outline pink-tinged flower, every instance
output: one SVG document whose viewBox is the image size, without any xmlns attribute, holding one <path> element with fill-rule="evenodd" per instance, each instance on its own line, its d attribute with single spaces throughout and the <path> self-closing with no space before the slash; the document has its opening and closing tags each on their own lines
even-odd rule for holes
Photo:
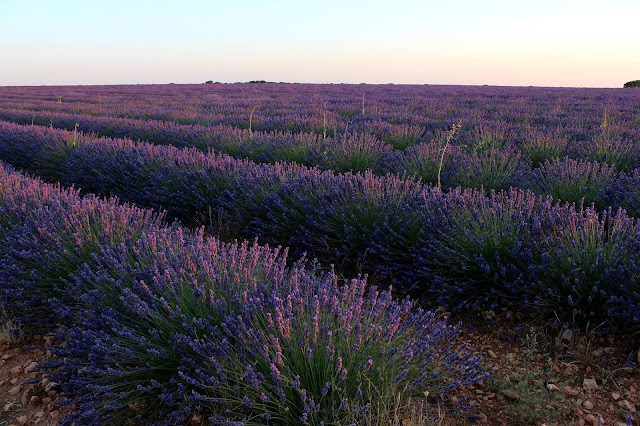
<svg viewBox="0 0 640 426">
<path fill-rule="evenodd" d="M 365 364 L 363 368 L 363 369 L 366 373 L 371 367 L 373 363 L 373 361 L 370 357 L 369 359 Z"/>
<path fill-rule="evenodd" d="M 339 379 L 339 382 L 341 382 L 345 380 L 347 375 L 347 369 L 343 369 Z"/>
<path fill-rule="evenodd" d="M 271 335 L 272 340 L 275 351 L 276 358 L 275 360 L 276 364 L 280 365 L 284 365 L 282 354 L 282 350 L 280 345 L 279 343 L 279 339 Z"/>
<path fill-rule="evenodd" d="M 272 376 L 274 380 L 274 381 L 279 382 L 281 379 L 280 371 L 274 363 L 271 363 L 270 366 L 272 372 Z"/>
</svg>

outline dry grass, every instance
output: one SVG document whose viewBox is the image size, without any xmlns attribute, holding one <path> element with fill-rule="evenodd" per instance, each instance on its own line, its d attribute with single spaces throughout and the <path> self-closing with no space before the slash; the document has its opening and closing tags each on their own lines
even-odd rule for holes
<svg viewBox="0 0 640 426">
<path fill-rule="evenodd" d="M 5 312 L 0 312 L 0 346 L 7 345 L 14 345 L 21 342 L 24 337 L 23 331 L 19 327 L 11 318 L 9 318 Z"/>
</svg>

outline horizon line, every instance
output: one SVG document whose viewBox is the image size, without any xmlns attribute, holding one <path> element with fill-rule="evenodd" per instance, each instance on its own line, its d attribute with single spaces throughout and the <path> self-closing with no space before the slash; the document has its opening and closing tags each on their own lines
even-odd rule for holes
<svg viewBox="0 0 640 426">
<path fill-rule="evenodd" d="M 623 85 L 617 86 L 566 86 L 544 85 L 527 84 L 517 85 L 510 85 L 483 83 L 481 84 L 439 83 L 396 83 L 392 82 L 380 83 L 374 83 L 362 82 L 358 83 L 336 82 L 297 82 L 277 81 L 255 80 L 229 82 L 208 80 L 204 82 L 190 83 L 179 82 L 143 83 L 108 83 L 86 84 L 71 84 L 67 83 L 55 84 L 32 84 L 28 85 L 8 84 L 0 84 L 0 87 L 84 87 L 107 86 L 157 86 L 180 85 L 223 85 L 246 84 L 280 84 L 303 85 L 345 85 L 360 86 L 364 85 L 375 86 L 388 86 L 392 85 L 403 86 L 452 86 L 475 87 L 502 87 L 506 88 L 510 87 L 523 88 L 564 88 L 587 89 L 624 89 Z"/>
</svg>

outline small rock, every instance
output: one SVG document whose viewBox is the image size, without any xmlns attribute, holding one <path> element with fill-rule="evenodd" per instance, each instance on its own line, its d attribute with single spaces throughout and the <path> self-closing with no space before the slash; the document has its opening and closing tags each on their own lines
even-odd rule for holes
<svg viewBox="0 0 640 426">
<path fill-rule="evenodd" d="M 11 358 L 13 356 L 10 354 L 5 354 L 0 358 L 3 360 L 7 360 Z"/>
<path fill-rule="evenodd" d="M 599 358 L 603 356 L 605 352 L 604 348 L 600 347 L 593 351 L 592 351 L 591 355 L 594 357 Z"/>
<path fill-rule="evenodd" d="M 5 380 L 0 380 L 0 387 L 4 386 L 6 382 Z"/>
<path fill-rule="evenodd" d="M 571 341 L 573 338 L 573 333 L 571 329 L 565 329 L 562 334 L 561 336 L 562 340 Z"/>
<path fill-rule="evenodd" d="M 494 311 L 493 310 L 490 310 L 482 312 L 482 316 L 487 320 L 491 320 L 495 319 L 496 315 Z"/>
<path fill-rule="evenodd" d="M 42 411 L 40 411 L 35 414 L 36 419 L 37 418 L 41 418 L 44 417 L 45 413 Z"/>
<path fill-rule="evenodd" d="M 48 381 L 48 382 L 44 387 L 45 391 L 48 392 L 55 388 L 57 385 L 56 383 Z"/>
<path fill-rule="evenodd" d="M 60 414 L 59 411 L 53 411 L 49 413 L 52 418 L 57 418 L 59 415 Z"/>
<path fill-rule="evenodd" d="M 26 370 L 27 368 L 30 364 L 34 362 L 34 361 L 30 359 L 24 363 L 23 366 Z"/>
<path fill-rule="evenodd" d="M 552 383 L 548 383 L 546 386 L 549 391 L 557 391 L 559 390 L 558 386 Z"/>
<path fill-rule="evenodd" d="M 10 380 L 10 383 L 14 385 L 17 385 L 20 380 L 17 378 L 13 378 L 15 379 Z"/>
<path fill-rule="evenodd" d="M 588 400 L 585 400 L 582 404 L 583 408 L 586 410 L 592 410 L 594 406 L 592 402 Z"/>
<path fill-rule="evenodd" d="M 191 419 L 190 424 L 192 426 L 198 426 L 202 424 L 202 418 L 200 415 L 194 414 Z"/>
<path fill-rule="evenodd" d="M 30 401 L 30 394 L 29 390 L 28 390 L 24 392 L 21 397 L 21 404 L 24 406 L 28 405 L 28 404 Z"/>
<path fill-rule="evenodd" d="M 16 421 L 17 421 L 19 425 L 25 425 L 28 421 L 28 417 L 25 415 L 21 415 L 23 416 L 16 417 Z"/>
<path fill-rule="evenodd" d="M 627 400 L 626 399 L 624 400 L 618 401 L 618 405 L 624 409 L 632 413 L 634 413 L 637 411 L 634 405 Z"/>
<path fill-rule="evenodd" d="M 498 357 L 496 353 L 494 351 L 490 350 L 487 351 L 487 352 L 490 357 L 494 359 L 496 359 Z"/>
<path fill-rule="evenodd" d="M 571 396 L 578 396 L 580 395 L 580 391 L 579 389 L 575 389 L 570 387 L 566 387 L 565 389 L 564 387 L 565 392 Z"/>
<path fill-rule="evenodd" d="M 563 374 L 566 375 L 571 375 L 574 371 L 573 367 L 572 366 L 568 366 L 563 370 Z"/>
<path fill-rule="evenodd" d="M 617 392 L 612 392 L 611 396 L 616 402 L 619 398 L 620 400 L 621 395 Z"/>
<path fill-rule="evenodd" d="M 13 408 L 15 404 L 13 402 L 9 402 L 4 405 L 3 410 L 5 412 L 9 411 Z"/>
<path fill-rule="evenodd" d="M 594 390 L 598 388 L 598 386 L 595 380 L 593 379 L 589 379 L 585 378 L 583 381 L 583 389 L 588 390 Z"/>
<path fill-rule="evenodd" d="M 597 418 L 592 414 L 588 414 L 585 418 L 585 420 L 593 425 L 597 425 Z"/>
<path fill-rule="evenodd" d="M 43 404 L 48 404 L 53 400 L 49 397 L 46 397 L 42 399 Z"/>
<path fill-rule="evenodd" d="M 479 422 L 482 423 L 486 423 L 488 422 L 488 418 L 487 418 L 486 414 L 482 413 L 479 413 Z"/>
<path fill-rule="evenodd" d="M 40 365 L 36 362 L 31 362 L 26 368 L 25 366 L 25 371 L 29 372 L 33 370 L 39 366 Z"/>
<path fill-rule="evenodd" d="M 40 397 L 39 397 L 35 395 L 30 398 L 30 403 L 36 405 L 34 404 L 38 404 L 40 401 Z"/>
<path fill-rule="evenodd" d="M 22 367 L 20 366 L 16 366 L 10 369 L 10 373 L 13 375 L 17 375 L 21 373 L 22 373 Z"/>
<path fill-rule="evenodd" d="M 588 375 L 589 372 L 590 374 L 592 370 L 590 366 L 587 366 L 585 370 L 585 371 Z"/>
<path fill-rule="evenodd" d="M 507 390 L 501 390 L 500 393 L 502 395 L 506 398 L 510 400 L 517 400 L 519 399 L 519 395 L 515 392 L 511 390 L 505 389 Z"/>
<path fill-rule="evenodd" d="M 57 395 L 57 391 L 55 390 L 51 390 L 47 392 L 47 395 L 50 397 L 55 397 L 53 396 Z"/>
<path fill-rule="evenodd" d="M 21 386 L 15 386 L 8 391 L 9 395 L 15 396 L 16 395 L 21 392 L 22 389 Z"/>
<path fill-rule="evenodd" d="M 578 425 L 581 426 L 585 426 L 586 422 L 585 423 L 585 419 L 581 418 L 578 421 Z"/>
</svg>

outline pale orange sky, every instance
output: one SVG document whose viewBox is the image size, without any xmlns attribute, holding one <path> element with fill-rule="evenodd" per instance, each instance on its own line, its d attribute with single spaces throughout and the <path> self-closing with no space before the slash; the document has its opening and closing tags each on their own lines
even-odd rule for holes
<svg viewBox="0 0 640 426">
<path fill-rule="evenodd" d="M 584 1 L 541 0 L 534 2 L 454 0 L 442 3 L 419 0 L 376 1 L 370 0 L 308 2 L 288 0 L 256 1 L 154 1 L 119 0 L 102 2 L 26 0 L 1 0 L 0 5 L 0 85 L 160 83 L 200 83 L 207 80 L 229 82 L 262 79 L 272 81 L 334 83 L 363 83 L 472 84 L 598 87 L 621 87 L 625 81 L 640 79 L 640 2 L 636 0 Z"/>
</svg>

